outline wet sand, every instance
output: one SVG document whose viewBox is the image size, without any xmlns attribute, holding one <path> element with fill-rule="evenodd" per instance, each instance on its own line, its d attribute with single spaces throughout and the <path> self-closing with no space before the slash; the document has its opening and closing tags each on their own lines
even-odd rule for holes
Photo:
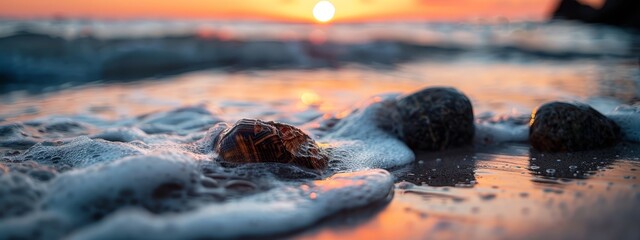
<svg viewBox="0 0 640 240">
<path fill-rule="evenodd" d="M 312 227 L 278 237 L 301 239 L 420 239 L 429 238 L 448 239 L 459 238 L 504 239 L 523 238 L 576 239 L 638 239 L 640 232 L 635 226 L 640 218 L 640 144 L 623 143 L 613 148 L 596 151 L 567 154 L 543 154 L 532 151 L 526 143 L 491 143 L 462 149 L 431 153 L 419 153 L 412 164 L 389 170 L 396 178 L 394 194 L 389 201 L 330 217 Z M 536 105 L 553 100 L 579 100 L 591 103 L 597 110 L 608 111 L 620 104 L 633 103 L 636 93 L 636 68 L 623 61 L 607 66 L 601 66 L 598 61 L 520 63 L 516 62 L 497 62 L 479 63 L 470 60 L 449 63 L 437 62 L 413 62 L 383 71 L 357 65 L 335 70 L 294 70 L 229 72 L 221 71 L 202 71 L 164 78 L 117 84 L 94 84 L 32 96 L 19 92 L 2 96 L 3 107 L 0 111 L 4 123 L 29 120 L 56 115 L 77 115 L 107 119 L 122 119 L 181 106 L 202 104 L 217 116 L 231 122 L 243 117 L 249 117 L 289 122 L 304 127 L 312 119 L 334 117 L 343 118 L 368 98 L 390 92 L 408 93 L 429 86 L 447 85 L 457 87 L 472 99 L 476 117 L 526 116 Z M 617 73 L 616 81 L 601 77 L 611 72 Z"/>
<path fill-rule="evenodd" d="M 297 239 L 514 239 L 636 239 L 640 234 L 640 230 L 635 227 L 640 217 L 640 160 L 640 144 L 622 144 L 612 149 L 569 154 L 555 154 L 542 156 L 538 153 L 532 153 L 527 145 L 506 144 L 497 146 L 460 149 L 436 153 L 418 153 L 416 162 L 391 172 L 397 177 L 394 199 L 383 206 L 379 206 L 331 217 L 317 227 L 292 236 Z"/>
</svg>

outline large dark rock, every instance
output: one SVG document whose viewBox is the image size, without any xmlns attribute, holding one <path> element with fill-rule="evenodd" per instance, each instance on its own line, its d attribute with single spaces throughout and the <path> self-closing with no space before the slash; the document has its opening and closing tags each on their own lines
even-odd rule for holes
<svg viewBox="0 0 640 240">
<path fill-rule="evenodd" d="M 553 152 L 576 151 L 588 150 L 602 148 L 612 146 L 621 140 L 621 133 L 620 128 L 617 124 L 589 106 L 581 104 L 575 104 L 560 102 L 551 102 L 543 105 L 534 111 L 530 125 L 529 139 L 533 147 L 540 151 Z"/>
<path fill-rule="evenodd" d="M 397 103 L 397 108 L 401 122 L 401 128 L 398 133 L 408 146 L 414 149 L 421 150 L 443 150 L 452 147 L 456 147 L 470 144 L 472 142 L 475 130 L 474 123 L 473 109 L 470 101 L 464 94 L 453 88 L 441 87 L 434 87 L 425 89 L 400 99 Z"/>
</svg>

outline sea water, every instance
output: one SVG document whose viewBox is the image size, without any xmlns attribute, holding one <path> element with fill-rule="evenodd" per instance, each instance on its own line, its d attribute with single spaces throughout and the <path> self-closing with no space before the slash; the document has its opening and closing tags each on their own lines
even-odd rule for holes
<svg viewBox="0 0 640 240">
<path fill-rule="evenodd" d="M 636 35 L 625 30 L 563 22 L 537 23 L 387 23 L 322 26 L 249 22 L 153 21 L 123 22 L 97 21 L 3 21 L 0 31 L 0 75 L 3 79 L 0 114 L 0 147 L 2 154 L 0 169 L 0 238 L 143 239 L 271 237 L 329 238 L 374 236 L 378 238 L 477 237 L 483 238 L 601 236 L 633 238 L 639 194 L 638 102 L 640 94 Z M 378 127 L 376 115 L 391 114 L 383 103 L 429 86 L 454 86 L 470 97 L 476 120 L 476 136 L 472 147 L 434 153 L 414 152 L 394 136 Z M 216 161 L 212 140 L 229 124 L 243 118 L 257 118 L 293 124 L 303 129 L 330 152 L 329 169 L 319 172 L 283 164 L 270 163 L 239 165 Z M 625 142 L 612 149 L 571 154 L 543 154 L 530 149 L 527 144 L 529 114 L 540 104 L 556 100 L 585 102 L 615 120 L 625 132 Z M 615 228 L 600 227 L 604 221 L 616 223 Z"/>
</svg>

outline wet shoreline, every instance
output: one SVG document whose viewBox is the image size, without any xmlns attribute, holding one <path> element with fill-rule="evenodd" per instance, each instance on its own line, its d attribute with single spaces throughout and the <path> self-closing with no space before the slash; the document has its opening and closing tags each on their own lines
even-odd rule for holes
<svg viewBox="0 0 640 240">
<path fill-rule="evenodd" d="M 132 234 L 167 237 L 165 226 L 175 227 L 172 237 L 272 236 L 308 239 L 365 238 L 481 238 L 485 239 L 540 238 L 636 238 L 640 196 L 638 176 L 640 145 L 625 141 L 613 147 L 595 151 L 549 154 L 532 150 L 527 142 L 530 115 L 537 106 L 550 101 L 583 102 L 606 115 L 625 120 L 614 111 L 617 106 L 638 104 L 640 73 L 635 59 L 609 56 L 603 44 L 627 54 L 628 41 L 615 30 L 602 32 L 577 25 L 536 24 L 483 27 L 479 26 L 438 26 L 401 25 L 398 32 L 419 40 L 426 36 L 458 38 L 456 34 L 472 32 L 471 50 L 449 58 L 427 47 L 408 62 L 401 60 L 412 47 L 404 38 L 349 44 L 357 61 L 342 63 L 336 67 L 317 67 L 212 69 L 126 82 L 99 82 L 78 86 L 72 82 L 36 95 L 23 90 L 0 94 L 0 120 L 5 167 L 0 167 L 0 180 L 6 182 L 0 190 L 16 190 L 15 198 L 0 198 L 2 206 L 22 206 L 28 214 L 0 220 L 0 227 L 27 235 L 29 229 L 41 229 L 32 218 L 54 222 L 53 236 L 110 236 Z M 411 151 L 403 142 L 377 128 L 373 112 L 367 110 L 372 104 L 435 86 L 452 86 L 466 94 L 472 104 L 476 134 L 474 146 L 427 153 Z M 292 124 L 311 135 L 323 147 L 338 149 L 324 174 L 285 164 L 234 164 L 219 162 L 212 146 L 218 122 L 232 124 L 245 117 Z M 538 56 L 509 48 L 513 42 L 551 53 L 570 45 L 573 52 L 601 54 L 587 57 Z M 368 56 L 383 46 L 388 56 L 397 56 L 390 66 Z M 570 30 L 587 37 L 577 42 L 551 34 Z M 339 122 L 347 122 L 350 130 L 331 136 L 327 129 Z M 261 56 L 250 51 L 244 56 L 260 62 Z M 441 48 L 451 47 L 440 42 L 449 38 L 435 38 L 435 45 Z M 509 54 L 492 53 L 496 44 Z M 623 129 L 639 129 L 632 120 Z M 417 42 L 425 47 L 434 42 Z"/>
<path fill-rule="evenodd" d="M 287 236 L 296 239 L 391 238 L 414 239 L 437 238 L 520 239 L 564 239 L 568 238 L 597 239 L 612 237 L 623 239 L 633 239 L 640 234 L 634 226 L 640 218 L 640 181 L 638 172 L 640 168 L 640 144 L 624 143 L 619 146 L 598 151 L 591 151 L 553 156 L 565 161 L 549 160 L 531 160 L 529 146 L 517 144 L 504 144 L 497 146 L 467 148 L 435 153 L 417 153 L 416 162 L 392 171 L 396 179 L 394 199 L 385 206 L 362 209 L 353 214 L 340 215 L 331 217 L 318 226 Z M 577 170 L 571 167 L 572 161 L 589 162 L 595 158 L 600 159 L 594 166 Z M 549 161 L 547 165 L 537 168 L 532 164 Z M 533 186 L 534 190 L 527 190 L 526 184 Z M 547 169 L 555 169 L 554 174 L 550 174 Z M 572 176 L 577 171 L 585 175 Z"/>
</svg>

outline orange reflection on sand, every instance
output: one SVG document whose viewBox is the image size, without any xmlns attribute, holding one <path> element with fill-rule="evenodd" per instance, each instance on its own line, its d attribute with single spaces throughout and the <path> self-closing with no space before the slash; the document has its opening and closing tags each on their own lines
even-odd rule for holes
<svg viewBox="0 0 640 240">
<path fill-rule="evenodd" d="M 437 223 L 436 218 L 423 218 L 418 214 L 408 213 L 407 209 L 408 205 L 400 204 L 390 204 L 384 211 L 384 213 L 361 224 L 366 227 L 336 229 L 334 230 L 324 229 L 310 236 L 303 236 L 298 239 L 313 239 L 322 240 L 345 239 L 419 239 L 415 232 L 426 232 L 429 228 Z"/>
<path fill-rule="evenodd" d="M 321 189 L 321 191 L 329 191 L 333 189 L 337 189 L 342 188 L 346 186 L 350 186 L 354 187 L 357 186 L 361 186 L 365 184 L 364 180 L 358 180 L 354 181 L 353 179 L 347 179 L 340 177 L 337 178 L 333 177 L 325 180 L 320 180 L 314 181 L 314 185 L 319 189 Z M 348 173 L 343 173 L 345 174 L 341 174 L 341 176 L 347 176 L 350 174 Z M 312 196 L 317 196 L 314 192 Z"/>
<path fill-rule="evenodd" d="M 547 238 L 560 239 L 568 235 L 584 236 L 590 226 L 610 228 L 609 223 L 599 226 L 592 223 L 604 224 L 602 218 L 608 218 L 621 224 L 629 225 L 624 218 L 616 219 L 617 215 L 633 207 L 637 202 L 637 190 L 630 190 L 629 184 L 640 184 L 640 179 L 622 176 L 633 175 L 637 162 L 622 161 L 613 163 L 606 171 L 599 170 L 597 175 L 592 175 L 590 180 L 570 179 L 550 179 L 534 175 L 528 170 L 529 156 L 519 156 L 479 153 L 474 170 L 477 183 L 473 188 L 416 186 L 405 190 L 396 187 L 394 199 L 387 206 L 380 210 L 362 210 L 373 212 L 361 215 L 349 214 L 350 221 L 343 220 L 344 226 L 323 227 L 308 231 L 299 239 L 318 239 L 322 240 L 343 239 L 541 239 Z"/>
</svg>

